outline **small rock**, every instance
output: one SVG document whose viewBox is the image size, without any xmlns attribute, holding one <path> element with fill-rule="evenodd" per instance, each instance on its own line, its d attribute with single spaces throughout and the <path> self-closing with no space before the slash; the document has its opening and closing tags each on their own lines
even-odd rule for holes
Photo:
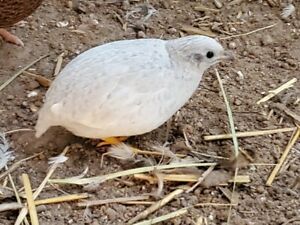
<svg viewBox="0 0 300 225">
<path fill-rule="evenodd" d="M 265 190 L 263 186 L 259 185 L 261 186 L 259 186 L 256 188 L 257 192 L 261 194 L 264 193 L 264 189 Z"/>
<path fill-rule="evenodd" d="M 242 101 L 238 99 L 235 99 L 234 101 L 234 105 L 238 106 L 242 105 Z"/>
<path fill-rule="evenodd" d="M 271 45 L 274 41 L 272 37 L 271 36 L 267 34 L 268 35 L 263 35 L 263 36 L 261 40 L 262 45 L 265 46 Z"/>
<path fill-rule="evenodd" d="M 8 95 L 7 98 L 7 100 L 13 100 L 14 98 L 14 96 L 12 95 Z"/>
<path fill-rule="evenodd" d="M 177 29 L 173 27 L 170 28 L 166 31 L 170 34 L 176 34 L 177 33 Z"/>
<path fill-rule="evenodd" d="M 219 0 L 214 0 L 214 5 L 215 3 L 216 8 L 221 9 L 223 6 L 222 2 Z"/>
<path fill-rule="evenodd" d="M 56 23 L 56 26 L 60 28 L 66 27 L 70 24 L 69 23 L 68 21 L 60 21 Z"/>
<path fill-rule="evenodd" d="M 237 46 L 235 42 L 230 42 L 228 45 L 229 49 L 236 49 Z"/>
<path fill-rule="evenodd" d="M 40 86 L 38 82 L 34 80 L 29 80 L 26 84 L 26 86 L 28 90 L 32 90 L 36 89 Z"/>
<path fill-rule="evenodd" d="M 145 38 L 146 36 L 146 34 L 142 31 L 138 31 L 137 36 L 139 38 Z"/>
<path fill-rule="evenodd" d="M 118 218 L 118 214 L 115 210 L 111 208 L 107 208 L 106 210 L 106 214 L 108 217 L 110 221 L 114 221 Z"/>
<path fill-rule="evenodd" d="M 39 212 L 43 212 L 47 210 L 47 207 L 44 205 L 39 205 L 36 207 L 36 211 Z"/>
</svg>

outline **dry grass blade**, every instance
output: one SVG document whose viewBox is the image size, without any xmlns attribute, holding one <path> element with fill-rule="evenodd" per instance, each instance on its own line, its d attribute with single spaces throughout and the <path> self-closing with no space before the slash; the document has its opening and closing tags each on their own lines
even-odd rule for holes
<svg viewBox="0 0 300 225">
<path fill-rule="evenodd" d="M 42 56 L 29 64 L 20 70 L 16 73 L 10 78 L 0 86 L 0 91 L 1 91 L 8 85 L 16 78 L 25 71 L 36 63 L 40 61 L 42 59 L 48 56 L 49 55 L 45 55 L 43 56 Z"/>
<path fill-rule="evenodd" d="M 133 224 L 135 225 L 149 225 L 154 224 L 168 220 L 173 218 L 178 217 L 187 213 L 188 212 L 187 208 L 182 208 L 182 209 L 175 211 L 171 213 L 169 213 L 165 215 L 144 221 Z"/>
<path fill-rule="evenodd" d="M 59 73 L 60 72 L 63 60 L 64 53 L 62 53 L 57 57 L 57 61 L 56 66 L 54 72 L 54 76 L 57 76 Z"/>
<path fill-rule="evenodd" d="M 216 165 L 216 163 L 177 163 L 179 164 L 164 165 L 156 166 L 142 167 L 118 172 L 110 174 L 92 177 L 88 178 L 84 178 L 78 179 L 77 177 L 75 178 L 55 179 L 49 179 L 49 182 L 53 183 L 68 184 L 74 184 L 81 185 L 95 183 L 99 183 L 120 177 L 136 174 L 148 172 L 151 172 L 155 170 L 171 169 L 175 168 L 190 167 L 204 167 L 214 165 Z"/>
<path fill-rule="evenodd" d="M 137 215 L 137 216 L 133 218 L 128 221 L 128 224 L 132 224 L 142 219 L 146 218 L 146 217 L 160 208 L 165 205 L 177 196 L 183 193 L 185 191 L 182 189 L 178 189 L 174 191 L 165 196 L 164 198 L 157 202 L 152 205 L 141 213 Z"/>
<path fill-rule="evenodd" d="M 293 87 L 294 83 L 298 82 L 297 81 L 297 78 L 294 78 L 290 80 L 284 84 L 277 88 L 268 92 L 270 93 L 258 101 L 257 100 L 256 104 L 260 104 L 265 102 L 269 100 L 284 90 L 289 88 Z"/>
<path fill-rule="evenodd" d="M 186 191 L 186 193 L 188 193 L 192 192 L 195 188 L 199 186 L 204 179 L 214 170 L 215 166 L 213 166 L 215 165 L 211 166 L 197 179 L 197 183 L 192 186 L 191 188 Z"/>
<path fill-rule="evenodd" d="M 131 197 L 124 197 L 108 199 L 100 200 L 94 200 L 82 202 L 78 203 L 77 206 L 82 207 L 87 207 L 101 205 L 113 203 L 124 203 L 132 201 L 148 200 L 149 198 L 149 196 L 133 196 Z"/>
<path fill-rule="evenodd" d="M 34 201 L 34 203 L 36 206 L 38 205 L 53 204 L 62 202 L 73 201 L 82 199 L 90 197 L 89 196 L 89 195 L 85 193 L 81 193 L 83 194 L 74 194 L 63 196 L 56 197 L 38 200 Z M 6 203 L 0 204 L 0 212 L 5 211 L 13 210 L 17 210 L 22 208 L 24 207 L 21 203 L 15 202 L 11 202 L 13 203 Z"/>
<path fill-rule="evenodd" d="M 34 131 L 34 129 L 28 128 L 21 128 L 19 129 L 11 130 L 4 132 L 5 135 L 10 134 L 16 133 L 19 132 L 30 131 Z"/>
<path fill-rule="evenodd" d="M 122 204 L 129 205 L 151 205 L 155 203 L 154 201 L 129 201 L 127 202 L 121 202 Z"/>
<path fill-rule="evenodd" d="M 41 86 L 45 87 L 49 87 L 51 85 L 52 81 L 49 79 L 48 79 L 41 75 L 36 74 L 26 71 L 24 71 L 23 74 L 28 75 L 34 78 Z"/>
<path fill-rule="evenodd" d="M 37 205 L 52 204 L 57 203 L 71 201 L 73 201 L 87 198 L 90 196 L 86 193 L 83 193 L 79 194 L 73 194 L 62 196 L 56 197 L 45 199 L 37 200 L 34 202 L 36 206 Z"/>
<path fill-rule="evenodd" d="M 8 211 L 13 210 L 18 210 L 22 208 L 23 207 L 22 204 L 15 202 L 11 202 L 13 203 L 4 203 L 0 204 L 0 212 Z"/>
<path fill-rule="evenodd" d="M 271 186 L 278 172 L 282 166 L 284 162 L 290 151 L 298 139 L 300 135 L 300 127 L 298 127 L 297 130 L 292 137 L 286 148 L 278 162 L 271 173 L 266 183 L 266 185 Z"/>
<path fill-rule="evenodd" d="M 250 137 L 266 135 L 274 134 L 279 133 L 287 132 L 291 132 L 296 130 L 296 127 L 291 127 L 293 128 L 284 128 L 268 130 L 263 130 L 244 132 L 237 132 L 236 135 L 238 138 L 245 137 Z M 232 138 L 232 134 L 221 134 L 219 135 L 212 135 L 204 136 L 204 140 L 209 141 L 226 139 L 230 139 Z"/>
<path fill-rule="evenodd" d="M 219 39 L 224 40 L 238 37 L 245 36 L 261 31 L 274 27 L 274 26 L 278 24 L 276 23 L 271 25 L 270 25 L 256 29 L 252 31 L 245 33 L 233 35 L 225 37 L 222 37 Z"/>
<path fill-rule="evenodd" d="M 28 208 L 30 216 L 31 222 L 32 225 L 39 225 L 37 213 L 33 197 L 31 186 L 29 178 L 27 174 L 22 174 L 23 184 L 24 184 L 25 192 L 27 200 Z"/>
<path fill-rule="evenodd" d="M 234 122 L 232 113 L 230 105 L 225 92 L 219 73 L 217 69 L 215 69 L 215 71 L 220 87 L 225 103 L 227 111 L 230 127 L 232 135 L 232 138 L 234 146 L 234 152 L 236 158 L 239 154 L 239 149 L 238 142 L 236 134 Z"/>
<path fill-rule="evenodd" d="M 230 198 L 230 204 L 228 213 L 227 224 L 231 224 L 230 223 L 232 212 L 232 207 L 234 206 L 235 202 L 235 196 L 236 182 L 233 182 L 233 186 Z M 238 172 L 239 168 L 236 168 L 235 171 L 234 177 L 234 181 L 235 181 L 238 174 Z"/>
<path fill-rule="evenodd" d="M 199 175 L 193 174 L 161 174 L 162 177 L 164 181 L 181 182 L 197 182 L 199 179 Z M 250 183 L 251 181 L 249 176 L 247 175 L 239 175 L 232 179 L 227 182 L 234 183 L 232 182 L 241 183 Z M 157 182 L 157 179 L 154 177 L 149 175 L 143 174 L 134 174 L 134 178 L 138 179 L 145 180 L 152 184 Z"/>
</svg>

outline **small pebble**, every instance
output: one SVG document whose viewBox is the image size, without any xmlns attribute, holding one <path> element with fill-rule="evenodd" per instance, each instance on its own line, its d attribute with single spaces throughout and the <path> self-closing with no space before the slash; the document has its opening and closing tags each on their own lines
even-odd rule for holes
<svg viewBox="0 0 300 225">
<path fill-rule="evenodd" d="M 60 28 L 66 27 L 70 24 L 69 23 L 68 21 L 60 21 L 56 23 L 56 26 Z"/>
<path fill-rule="evenodd" d="M 239 106 L 242 104 L 242 101 L 238 99 L 235 99 L 234 101 L 234 105 Z"/>
<path fill-rule="evenodd" d="M 256 188 L 257 192 L 261 194 L 264 193 L 264 189 L 265 190 L 263 186 L 259 185 L 261 186 L 259 186 Z"/>
<path fill-rule="evenodd" d="M 230 42 L 228 45 L 229 49 L 236 49 L 237 46 L 235 42 Z"/>
<path fill-rule="evenodd" d="M 214 0 L 214 5 L 215 3 L 216 8 L 221 9 L 223 6 L 222 2 L 219 0 Z"/>
<path fill-rule="evenodd" d="M 138 31 L 137 36 L 139 38 L 145 38 L 146 36 L 146 34 L 142 31 Z"/>
<path fill-rule="evenodd" d="M 267 34 L 268 35 L 263 35 L 261 41 L 261 42 L 263 46 L 267 46 L 272 44 L 274 42 L 272 37 L 271 36 Z"/>
<path fill-rule="evenodd" d="M 14 96 L 12 95 L 8 95 L 7 98 L 7 100 L 13 100 L 14 98 Z"/>
<path fill-rule="evenodd" d="M 177 33 L 177 29 L 173 27 L 170 28 L 166 31 L 170 34 L 176 34 Z"/>
<path fill-rule="evenodd" d="M 47 207 L 44 205 L 40 205 L 36 206 L 36 211 L 39 212 L 43 212 L 47 210 Z"/>
</svg>

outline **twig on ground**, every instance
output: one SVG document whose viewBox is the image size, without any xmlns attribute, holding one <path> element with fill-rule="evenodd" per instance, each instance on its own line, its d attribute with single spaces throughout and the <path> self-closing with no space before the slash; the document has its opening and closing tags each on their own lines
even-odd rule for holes
<svg viewBox="0 0 300 225">
<path fill-rule="evenodd" d="M 22 174 L 23 184 L 24 184 L 25 192 L 27 200 L 29 215 L 30 213 L 31 224 L 34 225 L 39 225 L 37 213 L 36 208 L 34 202 L 31 186 L 29 178 L 30 177 L 26 174 Z"/>
<path fill-rule="evenodd" d="M 23 68 L 16 73 L 14 75 L 1 85 L 0 86 L 0 91 L 1 91 L 8 85 L 16 78 L 25 71 L 36 63 L 40 61 L 42 59 L 48 56 L 49 55 L 45 55 L 43 56 L 42 56 L 39 58 L 35 60 Z"/>
<path fill-rule="evenodd" d="M 256 29 L 252 31 L 245 33 L 233 35 L 225 37 L 222 37 L 219 39 L 224 40 L 225 40 L 238 37 L 245 36 L 261 31 L 267 29 L 274 27 L 274 26 L 278 24 L 276 23 L 271 25 L 270 25 Z"/>
<path fill-rule="evenodd" d="M 245 137 L 252 137 L 257 136 L 274 134 L 279 133 L 287 132 L 291 132 L 296 130 L 296 127 L 292 127 L 290 128 L 283 128 L 268 130 L 261 130 L 245 132 L 237 132 L 236 135 L 238 138 Z M 219 135 L 210 135 L 204 136 L 204 140 L 209 141 L 226 139 L 230 139 L 232 138 L 232 134 L 221 134 Z"/>
<path fill-rule="evenodd" d="M 177 196 L 183 193 L 185 191 L 182 189 L 178 189 L 174 191 L 165 196 L 164 198 L 152 205 L 141 213 L 136 216 L 128 221 L 128 224 L 132 224 L 142 219 L 146 218 L 146 217 L 154 212 L 160 208 L 165 205 L 172 200 Z"/>
<path fill-rule="evenodd" d="M 265 102 L 269 100 L 284 90 L 289 88 L 292 87 L 293 87 L 294 83 L 298 82 L 297 81 L 297 78 L 294 78 L 290 80 L 284 84 L 277 88 L 268 92 L 270 93 L 258 101 L 257 100 L 256 104 L 260 104 Z"/>
<path fill-rule="evenodd" d="M 298 139 L 300 135 L 300 127 L 298 127 L 297 130 L 291 138 L 287 146 L 282 154 L 281 158 L 279 160 L 278 165 L 277 163 L 270 175 L 266 183 L 266 185 L 271 186 L 278 172 L 282 166 L 284 162 L 290 151 Z"/>
</svg>

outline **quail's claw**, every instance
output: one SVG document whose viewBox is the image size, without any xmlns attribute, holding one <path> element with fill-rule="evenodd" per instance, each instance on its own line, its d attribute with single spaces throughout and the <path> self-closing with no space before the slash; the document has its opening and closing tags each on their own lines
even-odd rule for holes
<svg viewBox="0 0 300 225">
<path fill-rule="evenodd" d="M 16 36 L 12 34 L 6 30 L 2 28 L 0 28 L 0 35 L 5 41 L 19 46 L 24 47 L 24 44 L 21 39 L 20 39 Z"/>
<path fill-rule="evenodd" d="M 113 145 L 118 144 L 126 140 L 129 137 L 111 137 L 103 139 L 103 141 L 97 144 L 97 147 L 100 147 L 108 145 Z"/>
</svg>

